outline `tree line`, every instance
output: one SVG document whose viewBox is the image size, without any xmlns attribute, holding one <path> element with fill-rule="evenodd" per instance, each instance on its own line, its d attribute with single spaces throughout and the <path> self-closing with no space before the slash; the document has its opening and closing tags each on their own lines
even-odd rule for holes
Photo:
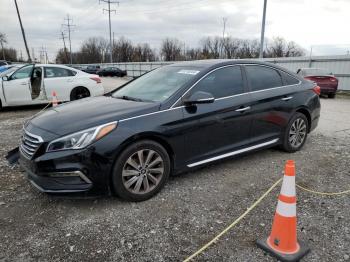
<svg viewBox="0 0 350 262">
<path fill-rule="evenodd" d="M 260 41 L 256 39 L 247 39 L 235 38 L 231 36 L 226 37 L 212 36 L 202 38 L 199 42 L 197 47 L 188 47 L 186 43 L 176 38 L 166 38 L 162 40 L 159 50 L 154 49 L 147 43 L 135 44 L 124 37 L 120 37 L 117 41 L 113 41 L 112 48 L 113 62 L 141 62 L 164 61 L 176 61 L 225 58 L 229 59 L 250 58 L 258 58 L 260 49 Z M 72 53 L 73 62 L 75 64 L 102 63 L 109 62 L 109 41 L 101 37 L 92 37 L 83 41 L 78 51 Z M 264 48 L 264 57 L 272 58 L 277 57 L 293 57 L 305 55 L 305 50 L 293 41 L 287 41 L 281 37 L 276 37 L 271 39 L 267 39 Z M 2 59 L 10 61 L 19 61 L 24 62 L 22 57 L 18 57 L 18 53 L 16 49 L 12 48 L 6 48 L 7 40 L 6 35 L 0 32 L 0 37 L 1 53 Z M 69 64 L 69 59 L 70 55 L 67 48 L 63 48 L 58 51 L 55 62 L 62 64 Z"/>
<path fill-rule="evenodd" d="M 199 41 L 198 47 L 186 47 L 186 43 L 181 41 L 176 38 L 164 38 L 161 44 L 159 50 L 152 49 L 148 43 L 135 44 L 124 37 L 119 38 L 118 40 L 113 42 L 112 54 L 114 62 L 141 62 L 164 61 L 176 61 L 225 58 L 226 59 L 259 58 L 260 42 L 256 39 L 245 39 L 230 37 L 211 36 L 203 38 Z M 77 64 L 100 63 L 109 62 L 109 41 L 101 37 L 92 37 L 85 40 L 77 52 L 72 53 L 73 63 Z M 275 57 L 293 57 L 305 55 L 305 50 L 293 41 L 288 41 L 281 37 L 276 37 L 272 39 L 267 39 L 264 49 L 264 57 L 274 58 Z M 63 48 L 58 51 L 56 58 L 56 63 L 69 64 L 69 50 Z"/>
</svg>

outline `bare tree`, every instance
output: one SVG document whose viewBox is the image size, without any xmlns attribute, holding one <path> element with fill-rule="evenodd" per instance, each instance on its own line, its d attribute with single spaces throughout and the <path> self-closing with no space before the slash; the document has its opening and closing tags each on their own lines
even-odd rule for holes
<svg viewBox="0 0 350 262">
<path fill-rule="evenodd" d="M 205 37 L 207 38 L 203 38 L 200 42 L 202 47 L 203 53 L 203 58 L 206 59 L 216 59 L 220 58 L 220 49 L 222 45 L 222 38 L 218 37 Z"/>
<path fill-rule="evenodd" d="M 7 42 L 7 38 L 5 34 L 0 32 L 0 42 L 2 49 L 2 55 L 4 60 L 6 60 L 5 52 L 4 48 L 4 44 L 8 43 Z"/>
<path fill-rule="evenodd" d="M 174 38 L 168 38 L 164 39 L 161 45 L 161 54 L 164 60 L 167 61 L 178 61 L 183 59 L 183 57 L 181 55 L 182 44 L 181 43 L 178 39 Z"/>
<path fill-rule="evenodd" d="M 130 40 L 127 39 L 123 37 L 121 37 L 115 44 L 113 50 L 113 56 L 115 61 L 120 62 L 130 62 L 132 61 L 134 48 L 133 45 Z"/>
<path fill-rule="evenodd" d="M 305 54 L 304 50 L 298 45 L 294 42 L 293 41 L 289 42 L 287 42 L 284 38 L 280 37 L 274 37 L 270 43 L 269 41 L 266 52 L 266 57 L 284 57 L 297 56 L 301 56 Z"/>
</svg>

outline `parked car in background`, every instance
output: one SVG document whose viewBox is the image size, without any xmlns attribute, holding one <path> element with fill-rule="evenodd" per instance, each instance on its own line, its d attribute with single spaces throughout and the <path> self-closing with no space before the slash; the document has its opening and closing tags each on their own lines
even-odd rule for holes
<svg viewBox="0 0 350 262">
<path fill-rule="evenodd" d="M 104 94 L 104 89 L 99 76 L 85 73 L 63 65 L 43 64 L 30 64 L 19 67 L 14 67 L 2 73 L 0 81 L 0 107 L 47 103 L 52 100 L 52 94 L 55 90 L 58 100 L 62 102 L 75 100 L 86 97 L 93 96 L 99 96 Z"/>
<path fill-rule="evenodd" d="M 90 74 L 97 74 L 99 70 L 100 72 L 101 68 L 99 65 L 90 65 L 88 66 L 84 69 L 81 70 L 83 71 Z"/>
<path fill-rule="evenodd" d="M 12 65 L 4 66 L 5 67 L 3 71 L 0 71 L 0 77 L 8 75 L 15 71 L 19 68 L 25 65 L 26 64 L 16 64 Z"/>
<path fill-rule="evenodd" d="M 0 60 L 0 66 L 9 65 L 12 63 L 5 60 Z"/>
<path fill-rule="evenodd" d="M 5 71 L 9 69 L 15 65 L 3 65 L 1 66 L 0 67 L 0 73 Z"/>
<path fill-rule="evenodd" d="M 101 76 L 111 76 L 111 77 L 115 76 L 119 77 L 123 77 L 127 75 L 127 71 L 126 70 L 122 70 L 116 67 L 108 67 L 103 69 L 99 71 L 98 70 L 98 75 Z"/>
<path fill-rule="evenodd" d="M 20 147 L 20 164 L 27 174 L 31 183 L 41 191 L 55 193 L 78 192 L 92 190 L 103 192 L 113 192 L 125 199 L 136 201 L 146 200 L 158 192 L 165 184 L 169 176 L 222 159 L 253 151 L 278 145 L 288 152 L 295 152 L 302 148 L 309 132 L 316 128 L 320 115 L 319 87 L 312 83 L 281 67 L 259 61 L 233 60 L 208 60 L 179 63 L 159 68 L 147 73 L 117 89 L 108 95 L 66 104 L 43 112 L 26 123 Z"/>
<path fill-rule="evenodd" d="M 321 89 L 321 95 L 328 95 L 329 98 L 335 98 L 338 87 L 338 79 L 330 72 L 325 69 L 317 68 L 302 68 L 297 70 L 297 74 L 301 75 L 305 79 L 315 82 Z"/>
<path fill-rule="evenodd" d="M 69 67 L 71 67 L 78 70 L 83 71 L 84 71 L 85 68 L 86 70 L 86 66 L 85 66 L 72 65 Z"/>
</svg>

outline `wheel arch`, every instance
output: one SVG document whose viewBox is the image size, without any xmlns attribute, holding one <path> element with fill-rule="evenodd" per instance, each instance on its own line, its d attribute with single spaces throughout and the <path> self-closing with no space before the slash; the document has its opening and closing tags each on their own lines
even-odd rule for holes
<svg viewBox="0 0 350 262">
<path fill-rule="evenodd" d="M 311 128 L 311 122 L 312 122 L 311 118 L 311 114 L 307 108 L 305 107 L 301 107 L 299 108 L 294 112 L 299 113 L 300 113 L 305 115 L 308 121 L 308 133 L 310 132 Z"/>
<path fill-rule="evenodd" d="M 175 155 L 172 147 L 168 141 L 161 134 L 154 132 L 146 132 L 142 133 L 136 134 L 130 137 L 123 142 L 119 151 L 120 152 L 122 152 L 127 147 L 133 143 L 137 142 L 141 140 L 151 140 L 156 142 L 163 146 L 167 152 L 169 156 L 172 163 L 171 164 L 173 167 L 174 157 Z"/>
<path fill-rule="evenodd" d="M 142 133 L 136 134 L 127 139 L 121 144 L 119 149 L 113 161 L 113 165 L 110 171 L 109 178 L 108 176 L 109 184 L 108 182 L 109 190 L 110 192 L 115 193 L 112 184 L 113 168 L 119 156 L 126 148 L 132 144 L 142 140 L 149 140 L 154 141 L 158 143 L 164 147 L 169 156 L 170 160 L 170 164 L 171 172 L 174 168 L 174 166 L 175 156 L 174 151 L 170 144 L 166 141 L 166 139 L 159 134 L 155 132 L 146 132 Z"/>
</svg>

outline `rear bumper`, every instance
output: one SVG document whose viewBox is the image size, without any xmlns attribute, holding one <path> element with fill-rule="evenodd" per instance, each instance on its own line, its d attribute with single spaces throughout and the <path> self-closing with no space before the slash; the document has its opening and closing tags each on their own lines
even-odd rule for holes
<svg viewBox="0 0 350 262">
<path fill-rule="evenodd" d="M 319 85 L 321 90 L 321 94 L 335 94 L 337 91 L 337 86 L 332 85 L 326 86 L 328 85 Z"/>
</svg>

